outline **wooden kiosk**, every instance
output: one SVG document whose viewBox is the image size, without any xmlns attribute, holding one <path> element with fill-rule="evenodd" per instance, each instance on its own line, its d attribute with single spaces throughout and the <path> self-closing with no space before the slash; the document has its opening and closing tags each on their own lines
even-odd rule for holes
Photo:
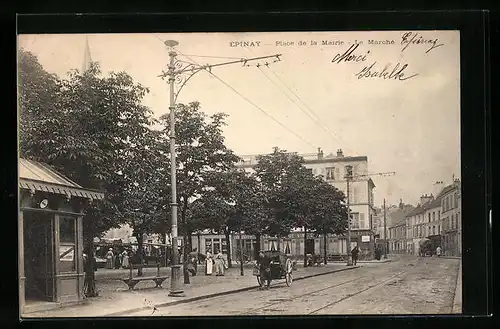
<svg viewBox="0 0 500 329">
<path fill-rule="evenodd" d="M 83 238 L 83 209 L 86 203 L 93 200 L 98 200 L 104 197 L 103 193 L 84 188 L 61 175 L 45 164 L 25 159 L 19 159 L 19 201 L 18 234 L 19 298 L 21 315 L 31 312 L 44 310 L 61 306 L 65 304 L 78 302 L 84 299 Z"/>
</svg>

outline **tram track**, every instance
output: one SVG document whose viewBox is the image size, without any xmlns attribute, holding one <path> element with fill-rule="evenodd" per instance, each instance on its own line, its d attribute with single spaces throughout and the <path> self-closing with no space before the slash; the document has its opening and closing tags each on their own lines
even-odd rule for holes
<svg viewBox="0 0 500 329">
<path fill-rule="evenodd" d="M 405 274 L 411 270 L 406 270 L 400 272 L 381 282 L 373 285 L 371 285 L 366 288 L 354 293 L 346 295 L 346 296 L 340 299 L 327 304 L 308 313 L 306 314 L 308 315 L 312 315 L 320 311 L 332 306 L 340 303 L 348 299 L 361 294 L 369 290 L 377 288 L 384 285 L 398 277 Z"/>
<path fill-rule="evenodd" d="M 290 301 L 294 300 L 295 299 L 316 294 L 316 293 L 325 291 L 334 288 L 360 280 L 367 277 L 366 274 L 365 276 L 361 276 L 341 283 L 339 283 L 332 285 L 316 290 L 302 294 L 286 298 L 282 298 L 284 299 L 271 303 L 269 303 L 264 306 L 252 309 L 238 314 L 241 315 L 245 315 L 254 313 L 257 311 L 265 309 L 283 303 L 283 300 Z"/>
</svg>

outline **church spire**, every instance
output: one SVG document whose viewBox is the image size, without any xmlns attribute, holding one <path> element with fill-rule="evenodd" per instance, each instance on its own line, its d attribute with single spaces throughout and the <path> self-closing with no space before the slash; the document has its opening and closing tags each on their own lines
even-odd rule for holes
<svg viewBox="0 0 500 329">
<path fill-rule="evenodd" d="M 92 61 L 89 44 L 88 41 L 88 37 L 86 37 L 84 55 L 83 64 L 82 68 L 82 72 L 84 72 L 88 70 Z"/>
</svg>

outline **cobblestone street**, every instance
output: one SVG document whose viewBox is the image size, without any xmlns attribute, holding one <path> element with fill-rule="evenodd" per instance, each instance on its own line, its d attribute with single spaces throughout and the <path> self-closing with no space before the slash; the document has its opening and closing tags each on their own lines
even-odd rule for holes
<svg viewBox="0 0 500 329">
<path fill-rule="evenodd" d="M 150 315 L 165 316 L 250 315 L 289 315 L 364 314 L 451 314 L 455 295 L 459 260 L 430 257 L 422 258 L 411 257 L 392 262 L 363 266 L 354 270 L 335 273 L 294 282 L 290 288 L 280 281 L 276 281 L 269 291 L 255 290 L 162 308 L 154 312 L 150 310 L 129 314 L 133 316 L 145 316 Z"/>
</svg>

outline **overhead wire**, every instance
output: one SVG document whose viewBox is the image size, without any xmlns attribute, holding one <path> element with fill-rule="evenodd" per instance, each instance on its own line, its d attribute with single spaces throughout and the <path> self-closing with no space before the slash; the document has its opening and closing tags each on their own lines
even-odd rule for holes
<svg viewBox="0 0 500 329">
<path fill-rule="evenodd" d="M 242 94 L 229 84 L 209 70 L 204 70 L 222 83 L 231 90 L 249 103 L 272 120 L 289 132 L 313 148 L 317 147 L 310 142 L 298 134 L 281 122 L 268 113 L 263 109 L 248 98 Z M 183 56 L 194 62 L 196 64 L 201 65 L 187 55 L 186 55 L 176 48 L 176 51 Z"/>
<path fill-rule="evenodd" d="M 311 114 L 310 114 L 301 106 L 294 100 L 272 79 L 262 70 L 260 66 L 258 68 L 261 73 L 279 89 L 282 93 L 304 113 L 312 120 L 321 128 L 337 141 L 351 149 L 355 152 L 355 148 L 341 138 L 330 128 L 325 124 L 321 124 L 321 119 L 301 98 L 298 94 L 284 82 L 270 66 L 265 65 L 267 68 L 282 85 L 291 93 L 309 110 Z M 396 188 L 402 191 L 403 190 L 397 183 L 393 182 L 391 183 L 396 186 Z M 245 47 L 254 57 L 255 55 L 249 47 Z"/>
<path fill-rule="evenodd" d="M 283 86 L 298 99 L 311 114 L 308 113 L 303 107 L 298 104 L 273 80 L 262 70 L 260 70 L 266 77 L 269 80 L 291 101 L 304 113 L 312 120 L 322 129 L 337 141 L 353 150 L 355 149 L 347 143 L 325 124 L 321 124 L 321 119 L 293 90 L 277 75 L 273 69 L 268 66 L 266 66 L 278 81 L 280 81 Z M 244 47 L 253 55 L 255 55 L 249 47 Z"/>
<path fill-rule="evenodd" d="M 301 97 L 280 78 L 278 74 L 267 65 L 266 66 L 277 80 L 304 105 L 307 110 L 309 110 L 310 114 L 296 102 L 273 80 L 258 66 L 260 72 L 277 87 L 281 90 L 281 92 L 312 120 L 322 128 L 326 132 L 339 142 L 350 148 L 354 151 L 354 148 L 337 135 L 333 130 L 326 125 L 322 125 L 319 116 L 303 101 Z M 271 119 L 286 130 L 310 146 L 314 148 L 316 147 L 304 138 L 296 133 L 249 99 L 243 95 L 234 88 L 212 72 L 208 70 L 205 70 L 210 74 L 217 79 L 227 87 Z M 204 55 L 193 55 L 185 54 L 176 48 L 175 48 L 177 52 L 191 61 L 195 64 L 200 65 L 198 62 L 190 57 L 233 59 L 243 59 L 239 57 L 210 56 Z M 164 43 L 164 40 L 155 35 L 152 35 L 155 37 Z M 394 182 L 392 183 L 402 190 L 400 186 Z M 249 48 L 244 48 L 246 49 L 252 53 Z"/>
</svg>

